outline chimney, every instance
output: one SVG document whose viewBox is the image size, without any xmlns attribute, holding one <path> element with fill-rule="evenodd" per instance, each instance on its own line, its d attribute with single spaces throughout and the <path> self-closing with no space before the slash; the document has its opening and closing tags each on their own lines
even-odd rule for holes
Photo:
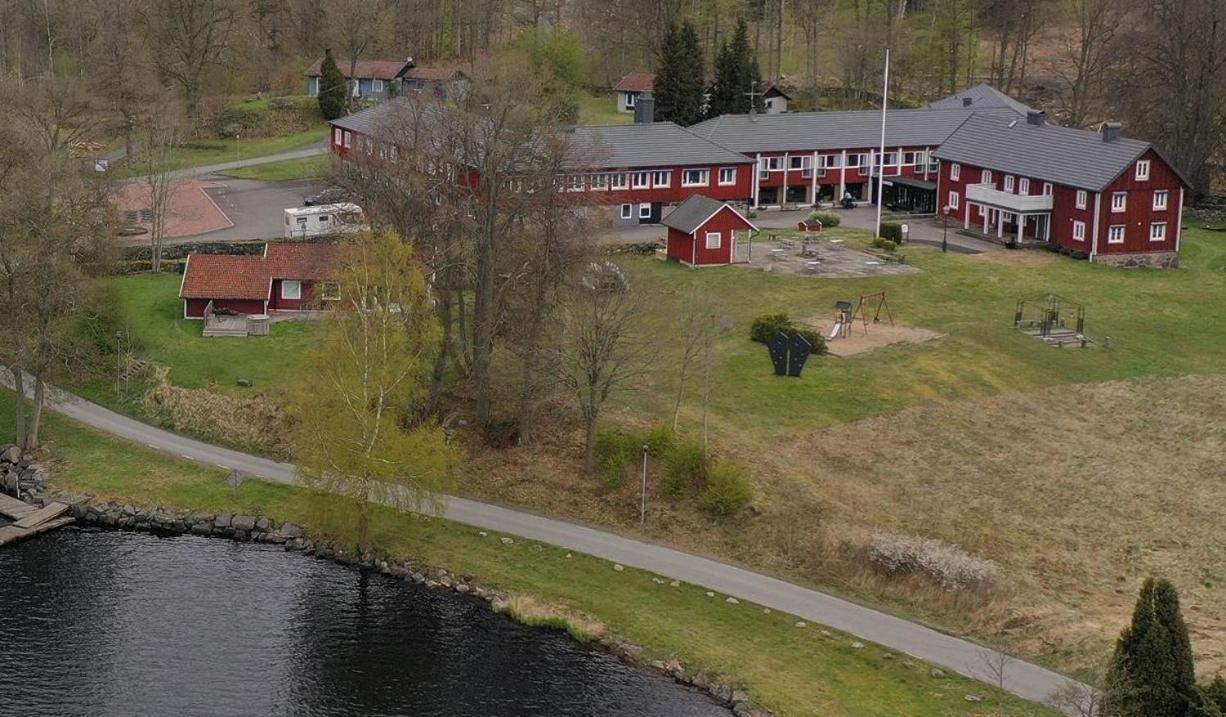
<svg viewBox="0 0 1226 717">
<path fill-rule="evenodd" d="M 635 102 L 634 119 L 635 124 L 649 124 L 654 122 L 654 98 L 651 92 L 643 92 L 637 98 Z"/>
<path fill-rule="evenodd" d="M 1122 125 L 1118 122 L 1104 122 L 1101 127 L 1101 134 L 1103 143 L 1110 143 L 1120 138 L 1122 133 Z"/>
<path fill-rule="evenodd" d="M 1046 122 L 1046 115 L 1045 111 L 1037 110 L 1031 110 L 1027 112 L 1027 124 L 1037 126 L 1043 126 Z"/>
<path fill-rule="evenodd" d="M 964 108 L 972 106 L 973 102 L 973 98 L 969 97 L 962 97 L 962 105 Z"/>
</svg>

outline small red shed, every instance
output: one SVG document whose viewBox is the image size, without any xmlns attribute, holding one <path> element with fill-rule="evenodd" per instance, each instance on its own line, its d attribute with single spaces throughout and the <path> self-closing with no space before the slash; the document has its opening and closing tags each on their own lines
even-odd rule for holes
<svg viewBox="0 0 1226 717">
<path fill-rule="evenodd" d="M 667 242 L 667 259 L 694 266 L 713 266 L 730 264 L 737 260 L 735 253 L 737 232 L 756 232 L 758 228 L 730 205 L 701 195 L 693 195 L 669 214 L 662 222 L 668 229 Z"/>
</svg>

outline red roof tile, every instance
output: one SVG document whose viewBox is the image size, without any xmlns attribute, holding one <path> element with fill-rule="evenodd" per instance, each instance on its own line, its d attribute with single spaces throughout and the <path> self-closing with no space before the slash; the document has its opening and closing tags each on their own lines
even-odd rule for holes
<svg viewBox="0 0 1226 717">
<path fill-rule="evenodd" d="M 618 92 L 648 92 L 653 90 L 655 75 L 649 72 L 633 72 L 626 75 L 613 89 Z"/>
<path fill-rule="evenodd" d="M 274 242 L 266 245 L 265 255 L 217 255 L 193 253 L 189 256 L 180 294 L 182 299 L 237 299 L 268 300 L 272 278 L 314 281 L 328 280 L 335 277 L 338 246 L 331 244 L 295 242 Z"/>
<path fill-rule="evenodd" d="M 377 79 L 389 81 L 403 74 L 412 64 L 411 59 L 403 60 L 358 60 L 355 69 L 355 76 L 359 79 Z M 336 58 L 337 67 L 346 79 L 350 79 L 350 61 L 346 59 Z M 309 77 L 321 75 L 322 58 L 312 65 L 305 74 Z"/>
</svg>

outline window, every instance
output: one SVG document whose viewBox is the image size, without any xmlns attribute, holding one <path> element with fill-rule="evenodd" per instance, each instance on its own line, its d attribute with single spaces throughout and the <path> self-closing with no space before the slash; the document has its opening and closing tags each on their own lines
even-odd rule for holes
<svg viewBox="0 0 1226 717">
<path fill-rule="evenodd" d="M 653 175 L 653 186 L 660 188 L 668 188 L 671 184 L 671 171 L 665 170 L 660 171 L 655 171 Z"/>
<path fill-rule="evenodd" d="M 842 155 L 826 155 L 821 158 L 824 160 L 824 166 L 828 168 L 840 168 L 842 165 Z"/>
<path fill-rule="evenodd" d="M 683 186 L 705 186 L 709 184 L 709 170 L 702 170 L 686 169 L 683 174 Z"/>
<path fill-rule="evenodd" d="M 336 301 L 341 299 L 340 286 L 339 282 L 333 281 L 324 281 L 321 286 L 321 299 L 332 301 Z"/>
<path fill-rule="evenodd" d="M 301 299 L 301 282 L 294 280 L 283 280 L 281 288 L 281 295 L 283 299 L 292 300 L 296 300 Z"/>
<path fill-rule="evenodd" d="M 1043 184 L 1043 196 L 1052 196 L 1054 193 L 1054 187 L 1052 183 L 1048 182 Z"/>
<path fill-rule="evenodd" d="M 898 154 L 894 152 L 890 152 L 883 155 L 884 159 L 882 163 L 883 166 L 889 166 L 896 165 L 898 158 Z"/>
<path fill-rule="evenodd" d="M 351 131 L 344 131 L 343 145 L 347 148 L 351 147 L 351 142 L 352 138 Z"/>
<path fill-rule="evenodd" d="M 567 190 L 571 192 L 580 192 L 584 190 L 584 179 L 583 175 L 572 175 L 568 177 L 568 183 Z"/>
<path fill-rule="evenodd" d="M 711 250 L 717 249 L 721 248 L 722 240 L 721 233 L 715 232 L 708 232 L 705 236 L 705 248 Z"/>
<path fill-rule="evenodd" d="M 778 171 L 782 169 L 783 165 L 783 158 L 779 157 L 768 157 L 764 158 L 765 166 L 765 171 Z"/>
<path fill-rule="evenodd" d="M 733 167 L 724 167 L 719 170 L 719 183 L 722 187 L 736 184 L 737 168 Z"/>
<path fill-rule="evenodd" d="M 633 189 L 644 189 L 650 187 L 650 180 L 651 176 L 649 172 L 637 172 L 632 174 Z"/>
<path fill-rule="evenodd" d="M 1166 236 L 1167 224 L 1164 222 L 1151 223 L 1150 230 L 1150 242 L 1161 242 L 1166 240 Z"/>
<path fill-rule="evenodd" d="M 903 156 L 903 164 L 907 166 L 913 166 L 920 163 L 917 160 L 917 153 L 913 152 L 906 152 Z"/>
<path fill-rule="evenodd" d="M 611 175 L 611 187 L 615 190 L 625 190 L 628 186 L 628 179 L 626 174 L 621 173 Z"/>
<path fill-rule="evenodd" d="M 376 79 L 372 81 L 372 92 L 377 93 L 382 93 L 384 89 L 384 84 L 382 80 Z"/>
<path fill-rule="evenodd" d="M 1112 213 L 1121 213 L 1126 211 L 1127 199 L 1127 192 L 1115 192 L 1112 196 Z"/>
<path fill-rule="evenodd" d="M 1088 198 L 1088 193 L 1083 190 L 1078 190 L 1076 194 L 1075 205 L 1077 209 L 1081 209 L 1083 210 L 1087 208 Z"/>
<path fill-rule="evenodd" d="M 1122 244 L 1125 240 L 1125 225 L 1113 225 L 1109 227 L 1108 244 Z"/>
<path fill-rule="evenodd" d="M 343 144 L 343 138 L 344 132 L 339 128 L 334 128 L 333 137 L 333 141 L 335 145 L 339 146 Z"/>
<path fill-rule="evenodd" d="M 1084 242 L 1086 233 L 1086 225 L 1084 221 L 1078 221 L 1073 221 L 1073 240 L 1080 242 Z"/>
<path fill-rule="evenodd" d="M 954 163 L 950 165 L 950 177 L 952 181 L 960 181 L 960 173 L 961 167 L 959 163 Z"/>
<path fill-rule="evenodd" d="M 847 167 L 851 168 L 860 167 L 862 160 L 862 154 L 848 154 L 847 157 Z"/>
<path fill-rule="evenodd" d="M 633 204 L 622 204 L 620 207 L 620 219 L 631 219 L 633 216 Z"/>
<path fill-rule="evenodd" d="M 1159 190 L 1154 192 L 1153 199 L 1153 210 L 1160 211 L 1167 210 L 1169 203 L 1169 192 L 1166 190 Z"/>
<path fill-rule="evenodd" d="M 993 183 L 993 176 L 991 171 L 986 169 L 981 171 L 981 183 L 989 184 Z"/>
<path fill-rule="evenodd" d="M 1029 195 L 1030 191 L 1030 180 L 1027 178 L 1020 178 L 1018 186 L 1018 193 L 1021 195 Z"/>
<path fill-rule="evenodd" d="M 950 192 L 948 205 L 951 210 L 958 210 L 960 206 L 960 194 L 957 192 Z"/>
<path fill-rule="evenodd" d="M 809 157 L 805 156 L 791 156 L 789 159 L 789 169 L 796 170 L 804 169 L 808 164 Z"/>
<path fill-rule="evenodd" d="M 1150 174 L 1151 164 L 1151 160 L 1138 160 L 1136 167 L 1136 174 L 1135 176 L 1137 181 L 1148 181 Z"/>
<path fill-rule="evenodd" d="M 648 203 L 641 203 L 639 206 L 639 219 L 650 219 L 652 216 L 652 204 Z"/>
<path fill-rule="evenodd" d="M 929 172 L 935 173 L 939 171 L 940 164 L 938 158 L 936 158 L 934 153 L 930 151 L 928 154 L 928 162 L 929 166 L 928 168 Z"/>
<path fill-rule="evenodd" d="M 593 191 L 604 191 L 608 189 L 609 181 L 609 175 L 605 174 L 594 174 L 591 178 L 591 187 Z"/>
<path fill-rule="evenodd" d="M 638 95 L 637 93 L 627 92 L 625 95 L 625 104 L 626 108 L 631 109 L 635 107 Z"/>
<path fill-rule="evenodd" d="M 1004 179 L 1004 191 L 1009 192 L 1013 192 L 1015 187 L 1015 177 L 1011 175 L 1007 175 Z"/>
</svg>

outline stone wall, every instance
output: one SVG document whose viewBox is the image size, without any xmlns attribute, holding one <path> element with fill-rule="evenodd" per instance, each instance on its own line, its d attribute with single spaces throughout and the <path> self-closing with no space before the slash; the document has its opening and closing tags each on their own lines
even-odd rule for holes
<svg viewBox="0 0 1226 717">
<path fill-rule="evenodd" d="M 47 490 L 47 473 L 38 465 L 24 457 L 21 450 L 16 445 L 6 445 L 0 448 L 0 490 L 32 504 L 40 502 Z"/>
<path fill-rule="evenodd" d="M 1105 254 L 1101 253 L 1095 256 L 1094 263 L 1122 267 L 1177 268 L 1179 263 L 1178 253 L 1172 251 L 1162 252 L 1115 254 Z"/>
</svg>

